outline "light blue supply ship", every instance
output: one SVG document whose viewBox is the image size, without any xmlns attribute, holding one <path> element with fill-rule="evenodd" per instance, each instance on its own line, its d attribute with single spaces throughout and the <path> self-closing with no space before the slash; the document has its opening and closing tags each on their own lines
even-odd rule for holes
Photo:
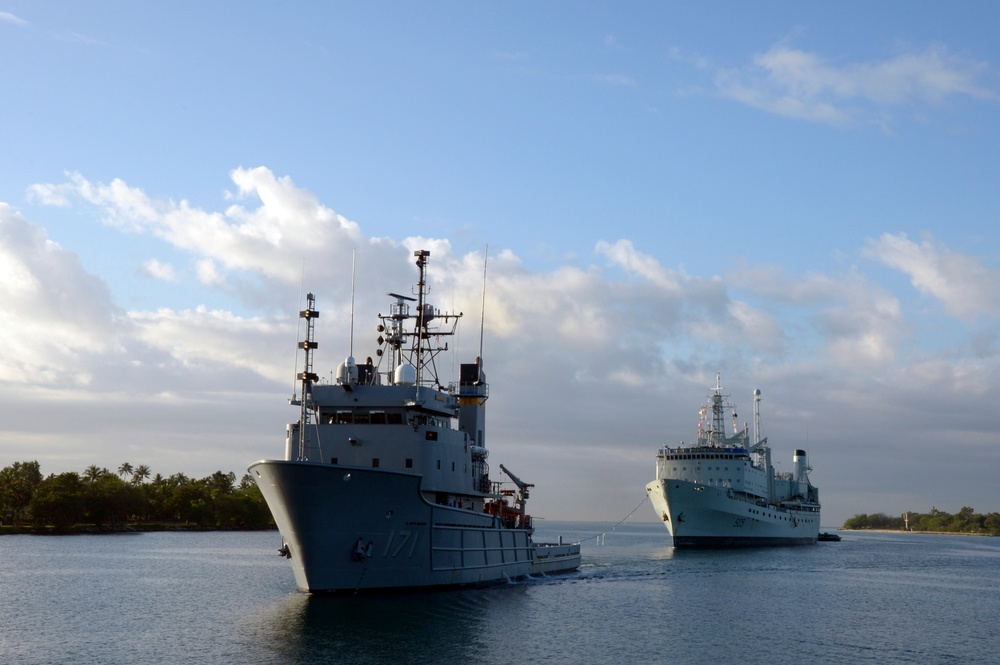
<svg viewBox="0 0 1000 665">
<path fill-rule="evenodd" d="M 388 315 L 380 315 L 377 357 L 359 364 L 350 356 L 338 366 L 334 381 L 324 384 L 313 371 L 314 325 L 319 316 L 312 293 L 299 317 L 305 321 L 304 368 L 297 378 L 302 392 L 291 402 L 300 408 L 299 421 L 288 425 L 284 460 L 261 460 L 248 468 L 262 492 L 283 538 L 279 554 L 290 558 L 298 588 L 311 593 L 482 585 L 513 579 L 576 570 L 580 563 L 580 543 L 536 543 L 525 505 L 531 486 L 500 465 L 507 480 L 491 477 L 485 438 L 485 404 L 490 394 L 481 359 L 460 366 L 459 380 L 445 386 L 439 379 L 436 360 L 454 334 L 461 314 L 442 313 L 426 302 L 428 250 L 414 252 L 420 276 L 413 297 L 395 294 Z"/>
<path fill-rule="evenodd" d="M 805 450 L 796 449 L 793 456 L 793 471 L 778 473 L 773 469 L 767 438 L 760 438 L 760 390 L 754 390 L 754 442 L 751 446 L 748 428 L 737 429 L 736 415 L 733 411 L 733 435 L 726 435 L 726 409 L 733 406 L 726 403 L 718 378 L 709 403 L 701 409 L 696 445 L 660 448 L 656 457 L 656 479 L 645 486 L 653 507 L 671 535 L 674 547 L 680 549 L 799 545 L 817 543 L 820 524 L 819 490 L 809 480 L 809 467 Z"/>
</svg>

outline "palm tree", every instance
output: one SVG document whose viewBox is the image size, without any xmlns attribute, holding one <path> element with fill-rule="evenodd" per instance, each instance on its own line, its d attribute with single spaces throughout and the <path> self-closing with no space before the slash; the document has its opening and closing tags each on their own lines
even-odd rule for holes
<svg viewBox="0 0 1000 665">
<path fill-rule="evenodd" d="M 84 478 L 89 482 L 95 482 L 104 474 L 105 470 L 100 468 L 95 465 L 91 465 L 84 471 Z"/>
<path fill-rule="evenodd" d="M 132 472 L 132 480 L 133 484 L 137 485 L 141 484 L 150 477 L 150 468 L 144 464 L 139 464 Z"/>
<path fill-rule="evenodd" d="M 26 509 L 32 499 L 36 489 L 42 481 L 39 461 L 26 462 L 16 462 L 0 471 L 0 509 L 5 507 L 11 511 L 16 524 L 24 518 Z M 4 512 L 0 511 L 0 517 Z"/>
<path fill-rule="evenodd" d="M 190 482 L 188 477 L 184 474 L 180 472 L 173 474 L 169 477 L 167 482 L 172 485 L 176 487 L 182 486 L 187 484 Z"/>
<path fill-rule="evenodd" d="M 231 493 L 235 482 L 235 475 L 232 471 L 227 474 L 220 471 L 216 471 L 210 476 L 203 479 L 204 483 L 211 488 L 216 489 L 223 493 Z"/>
<path fill-rule="evenodd" d="M 133 473 L 133 469 L 132 465 L 128 462 L 123 462 L 118 469 L 118 475 L 123 478 L 126 475 L 130 475 Z"/>
</svg>

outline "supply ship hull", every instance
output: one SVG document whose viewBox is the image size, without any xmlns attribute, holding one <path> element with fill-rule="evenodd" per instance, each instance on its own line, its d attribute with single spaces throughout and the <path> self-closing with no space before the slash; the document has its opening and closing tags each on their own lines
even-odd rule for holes
<svg viewBox="0 0 1000 665">
<path fill-rule="evenodd" d="M 646 487 L 654 508 L 670 532 L 674 547 L 684 549 L 699 549 L 799 545 L 808 545 L 816 542 L 819 530 L 819 510 L 780 510 L 772 506 L 761 506 L 741 500 L 723 488 L 700 485 L 686 481 L 662 479 L 650 482 Z"/>
</svg>

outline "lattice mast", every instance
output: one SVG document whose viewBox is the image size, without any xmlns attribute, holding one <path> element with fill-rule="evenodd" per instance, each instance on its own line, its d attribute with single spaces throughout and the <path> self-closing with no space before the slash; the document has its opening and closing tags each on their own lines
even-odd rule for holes
<svg viewBox="0 0 1000 665">
<path fill-rule="evenodd" d="M 431 253 L 427 250 L 418 250 L 414 252 L 419 273 L 417 285 L 417 321 L 415 357 L 416 385 L 421 386 L 423 370 L 423 341 L 427 335 L 426 327 L 432 314 L 426 311 L 425 298 L 427 294 L 426 281 L 426 268 L 427 258 Z"/>
<path fill-rule="evenodd" d="M 306 321 L 306 339 L 298 343 L 298 347 L 304 350 L 304 369 L 297 377 L 301 382 L 301 398 L 300 409 L 298 461 L 307 460 L 305 445 L 307 428 L 312 422 L 313 386 L 318 380 L 318 375 L 313 372 L 313 352 L 318 346 L 314 336 L 315 319 L 319 318 L 319 311 L 315 309 L 315 295 L 308 292 L 306 308 L 299 313 L 299 317 Z"/>
</svg>

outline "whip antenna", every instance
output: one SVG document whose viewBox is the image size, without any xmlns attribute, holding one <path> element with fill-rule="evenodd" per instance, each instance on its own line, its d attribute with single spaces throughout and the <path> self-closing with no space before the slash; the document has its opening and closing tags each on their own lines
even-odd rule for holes
<svg viewBox="0 0 1000 665">
<path fill-rule="evenodd" d="M 484 323 L 485 315 L 486 282 L 488 254 L 488 243 L 485 248 L 484 257 L 483 291 L 482 297 L 481 320 L 480 340 L 479 357 L 482 358 L 483 354 Z"/>
<path fill-rule="evenodd" d="M 355 292 L 356 256 L 356 247 L 352 252 L 352 291 L 351 310 L 350 329 L 349 354 L 353 358 L 354 315 L 355 317 Z"/>
</svg>

